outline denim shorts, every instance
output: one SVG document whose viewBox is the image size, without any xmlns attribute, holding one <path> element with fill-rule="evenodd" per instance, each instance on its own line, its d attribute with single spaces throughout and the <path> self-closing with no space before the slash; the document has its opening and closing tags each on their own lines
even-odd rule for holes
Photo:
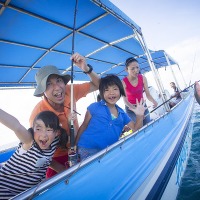
<svg viewBox="0 0 200 200">
<path fill-rule="evenodd" d="M 89 157 L 95 154 L 100 151 L 99 149 L 95 149 L 80 147 L 79 145 L 78 149 L 78 153 L 80 157 L 80 161 L 84 160 Z"/>
</svg>

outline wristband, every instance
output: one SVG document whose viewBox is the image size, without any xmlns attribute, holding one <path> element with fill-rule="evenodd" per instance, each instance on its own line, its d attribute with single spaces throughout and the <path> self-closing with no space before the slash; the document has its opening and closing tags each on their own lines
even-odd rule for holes
<svg viewBox="0 0 200 200">
<path fill-rule="evenodd" d="M 88 74 L 89 74 L 93 71 L 93 67 L 91 65 L 87 64 L 87 65 L 89 68 L 90 69 L 86 72 L 83 73 Z"/>
</svg>

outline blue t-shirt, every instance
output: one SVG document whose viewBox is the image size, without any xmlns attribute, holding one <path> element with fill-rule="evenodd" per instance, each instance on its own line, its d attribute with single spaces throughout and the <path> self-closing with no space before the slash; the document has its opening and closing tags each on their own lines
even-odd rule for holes
<svg viewBox="0 0 200 200">
<path fill-rule="evenodd" d="M 116 107 L 118 111 L 118 117 L 114 119 L 112 119 L 111 113 L 109 109 L 106 104 L 106 102 L 102 100 L 103 101 L 93 103 L 87 108 L 91 115 L 92 116 L 87 128 L 86 129 L 82 134 L 79 139 L 78 146 L 86 148 L 98 149 L 101 150 L 114 143 L 118 140 L 120 136 L 124 126 L 130 122 L 131 120 L 125 112 L 117 105 L 116 106 Z"/>
</svg>

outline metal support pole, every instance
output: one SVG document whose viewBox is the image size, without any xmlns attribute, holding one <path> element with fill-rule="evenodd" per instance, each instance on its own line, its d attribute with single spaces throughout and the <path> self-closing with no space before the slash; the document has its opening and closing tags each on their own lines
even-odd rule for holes
<svg viewBox="0 0 200 200">
<path fill-rule="evenodd" d="M 166 53 L 164 52 L 165 57 L 168 65 L 170 68 L 174 81 L 180 92 L 180 87 L 176 78 L 175 74 L 173 70 L 170 62 L 168 57 Z"/>
<path fill-rule="evenodd" d="M 179 70 L 184 83 L 184 88 L 188 87 L 187 86 L 186 82 L 184 78 L 181 70 L 178 64 L 177 65 L 177 66 Z"/>
<path fill-rule="evenodd" d="M 155 80 L 158 88 L 161 95 L 162 99 L 163 102 L 167 101 L 166 96 L 164 95 L 165 93 L 163 89 L 163 88 L 160 78 L 159 80 L 159 76 L 156 69 L 150 54 L 149 49 L 148 49 L 143 36 L 141 34 L 139 38 L 139 36 L 136 30 L 135 31 L 137 36 L 140 42 L 143 47 L 149 63 L 151 69 Z M 170 108 L 168 104 L 169 103 L 165 104 L 164 105 L 166 111 L 170 111 Z M 141 40 L 140 38 L 141 36 Z"/>
</svg>

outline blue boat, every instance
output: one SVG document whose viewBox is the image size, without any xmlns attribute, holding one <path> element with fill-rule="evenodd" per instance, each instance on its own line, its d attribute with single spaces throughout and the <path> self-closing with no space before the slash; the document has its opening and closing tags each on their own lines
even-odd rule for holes
<svg viewBox="0 0 200 200">
<path fill-rule="evenodd" d="M 164 111 L 159 117 L 132 134 L 127 135 L 114 144 L 63 172 L 18 195 L 14 199 L 87 199 L 142 199 L 176 199 L 177 194 L 189 155 L 192 137 L 190 122 L 194 104 L 193 90 L 188 87 L 181 102 L 171 109 L 158 73 L 160 68 L 178 64 L 163 50 L 154 52 L 148 48 L 140 27 L 110 2 L 106 0 L 55 0 L 42 1 L 32 0 L 0 0 L 0 89 L 11 88 L 35 88 L 35 72 L 43 66 L 50 64 L 57 66 L 61 72 L 66 73 L 72 70 L 70 58 L 73 51 L 78 52 L 85 57 L 99 75 L 116 74 L 122 79 L 126 74 L 124 61 L 129 57 L 133 56 L 139 61 L 141 73 L 152 72 L 163 102 L 158 107 L 163 106 Z M 89 81 L 87 77 L 78 68 L 73 67 L 74 80 Z M 14 147 L 0 152 L 0 163 L 5 162 L 14 151 Z"/>
</svg>

